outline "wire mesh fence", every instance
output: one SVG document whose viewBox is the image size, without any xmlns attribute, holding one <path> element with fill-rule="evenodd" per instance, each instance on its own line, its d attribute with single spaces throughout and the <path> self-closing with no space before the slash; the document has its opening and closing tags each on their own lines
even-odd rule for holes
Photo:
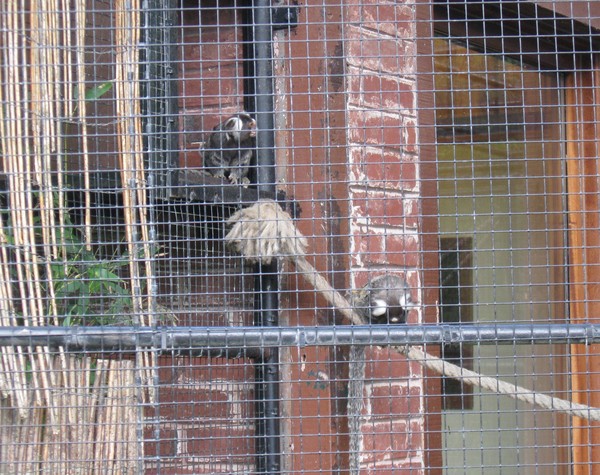
<svg viewBox="0 0 600 475">
<path fill-rule="evenodd" d="M 598 141 L 600 6 L 588 1 L 503 1 L 363 0 L 287 2 L 259 0 L 14 0 L 0 4 L 0 474 L 385 473 L 446 474 L 594 474 L 600 462 L 599 310 Z"/>
</svg>

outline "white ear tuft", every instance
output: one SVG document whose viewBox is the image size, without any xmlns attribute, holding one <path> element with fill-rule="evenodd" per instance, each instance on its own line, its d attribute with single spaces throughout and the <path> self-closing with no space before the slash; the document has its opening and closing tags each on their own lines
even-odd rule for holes
<svg viewBox="0 0 600 475">
<path fill-rule="evenodd" d="M 227 120 L 225 127 L 226 129 L 231 131 L 234 132 L 239 132 L 244 129 L 243 128 L 243 121 L 238 117 L 231 117 L 231 118 Z"/>
<path fill-rule="evenodd" d="M 372 302 L 376 305 L 372 308 L 371 313 L 372 317 L 378 317 L 382 316 L 386 313 L 388 309 L 388 305 L 386 301 L 381 299 L 376 299 Z"/>
</svg>

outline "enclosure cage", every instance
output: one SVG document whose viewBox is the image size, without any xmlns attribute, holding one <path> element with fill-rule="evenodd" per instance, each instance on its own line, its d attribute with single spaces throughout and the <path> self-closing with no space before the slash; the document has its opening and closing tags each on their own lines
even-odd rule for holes
<svg viewBox="0 0 600 475">
<path fill-rule="evenodd" d="M 457 474 L 600 474 L 600 117 L 600 2 L 583 0 L 511 1 L 431 0 L 8 0 L 0 3 L 0 474 L 227 474 L 240 473 Z"/>
</svg>

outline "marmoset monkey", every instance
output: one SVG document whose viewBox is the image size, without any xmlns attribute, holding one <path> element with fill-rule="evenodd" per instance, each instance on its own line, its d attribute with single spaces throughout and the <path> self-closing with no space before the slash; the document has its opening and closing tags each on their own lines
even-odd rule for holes
<svg viewBox="0 0 600 475">
<path fill-rule="evenodd" d="M 406 323 L 408 312 L 414 305 L 411 298 L 410 290 L 405 280 L 396 275 L 390 274 L 385 274 L 376 277 L 359 290 L 352 291 L 349 297 L 354 310 L 361 316 L 365 323 L 384 324 L 401 324 Z M 366 361 L 365 360 L 365 347 L 360 345 L 350 345 L 349 357 L 348 404 L 347 411 L 348 418 L 350 455 L 349 466 L 351 475 L 357 475 L 361 473 L 361 419 L 364 394 Z"/>
<path fill-rule="evenodd" d="M 250 183 L 248 176 L 251 162 L 255 154 L 256 144 L 256 122 L 248 113 L 239 113 L 230 117 L 213 128 L 213 131 L 204 145 L 202 153 L 204 169 L 213 176 L 226 178 L 233 184 L 241 184 L 246 185 Z"/>
</svg>

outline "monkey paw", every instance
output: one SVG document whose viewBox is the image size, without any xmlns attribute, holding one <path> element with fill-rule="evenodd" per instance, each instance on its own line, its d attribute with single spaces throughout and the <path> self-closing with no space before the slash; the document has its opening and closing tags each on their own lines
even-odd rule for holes
<svg viewBox="0 0 600 475">
<path fill-rule="evenodd" d="M 231 184 L 235 185 L 240 184 L 245 187 L 246 187 L 250 184 L 250 180 L 246 177 L 242 177 L 240 180 L 237 176 L 230 174 L 229 179 Z"/>
</svg>

